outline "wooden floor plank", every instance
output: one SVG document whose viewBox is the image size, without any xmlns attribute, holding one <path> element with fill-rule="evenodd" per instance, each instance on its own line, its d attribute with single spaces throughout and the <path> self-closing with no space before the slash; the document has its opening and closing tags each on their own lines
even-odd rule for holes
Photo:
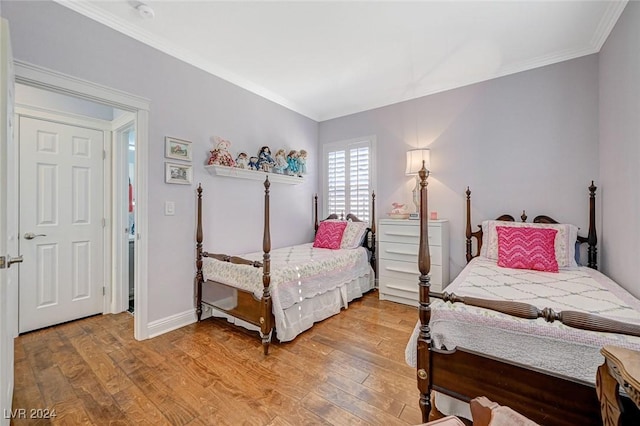
<svg viewBox="0 0 640 426">
<path fill-rule="evenodd" d="M 405 425 L 419 423 L 418 393 L 413 369 L 404 364 L 404 350 L 418 316 L 414 307 L 379 300 L 376 291 L 350 303 L 349 309 L 318 324 L 291 342 L 271 344 L 270 355 L 264 356 L 257 333 L 248 331 L 220 319 L 208 319 L 145 341 L 136 341 L 133 336 L 133 318 L 130 314 L 100 315 L 21 335 L 15 341 L 15 375 L 14 408 L 55 408 L 57 416 L 51 419 L 12 420 L 11 424 L 182 425 L 341 425 L 378 424 Z"/>
</svg>

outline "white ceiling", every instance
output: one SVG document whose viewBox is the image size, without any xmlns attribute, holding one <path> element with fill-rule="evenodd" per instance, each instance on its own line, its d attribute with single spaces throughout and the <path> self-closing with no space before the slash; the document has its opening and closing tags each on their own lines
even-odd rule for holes
<svg viewBox="0 0 640 426">
<path fill-rule="evenodd" d="M 143 19 L 135 8 L 141 2 L 121 0 L 104 1 L 58 0 L 63 5 L 182 60 L 313 119 L 321 121 L 402 101 L 581 56 L 598 52 L 624 8 L 626 1 L 445 1 L 383 2 L 319 1 L 278 2 L 266 1 L 144 1 L 156 13 L 153 19 Z"/>
</svg>

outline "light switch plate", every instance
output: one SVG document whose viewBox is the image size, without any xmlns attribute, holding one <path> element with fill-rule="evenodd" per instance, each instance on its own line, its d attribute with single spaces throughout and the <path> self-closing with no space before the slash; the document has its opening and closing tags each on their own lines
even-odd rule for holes
<svg viewBox="0 0 640 426">
<path fill-rule="evenodd" d="M 171 216 L 175 214 L 175 203 L 172 201 L 165 201 L 165 215 L 170 216 Z"/>
</svg>

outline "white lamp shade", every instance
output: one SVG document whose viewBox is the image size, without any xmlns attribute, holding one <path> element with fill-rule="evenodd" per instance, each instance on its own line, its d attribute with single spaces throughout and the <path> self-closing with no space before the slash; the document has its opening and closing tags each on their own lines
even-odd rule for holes
<svg viewBox="0 0 640 426">
<path fill-rule="evenodd" d="M 429 171 L 430 169 L 430 149 L 416 149 L 407 151 L 406 156 L 407 161 L 406 164 L 406 175 L 415 175 L 419 172 L 422 167 L 424 161 L 425 168 Z"/>
</svg>

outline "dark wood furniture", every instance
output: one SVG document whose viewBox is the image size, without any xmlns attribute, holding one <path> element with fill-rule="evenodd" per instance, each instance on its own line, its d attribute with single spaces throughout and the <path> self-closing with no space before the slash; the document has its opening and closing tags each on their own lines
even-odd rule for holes
<svg viewBox="0 0 640 426">
<path fill-rule="evenodd" d="M 196 313 L 199 322 L 202 318 L 203 306 L 202 289 L 204 283 L 224 289 L 231 290 L 237 297 L 235 306 L 231 308 L 210 303 L 206 303 L 216 309 L 255 326 L 260 329 L 264 354 L 267 356 L 275 324 L 272 308 L 271 289 L 271 261 L 270 257 L 271 247 L 269 194 L 270 190 L 269 178 L 267 175 L 264 184 L 264 217 L 263 240 L 263 262 L 253 261 L 230 255 L 209 253 L 203 250 L 202 201 L 202 188 L 200 184 L 197 189 L 196 269 L 195 281 L 196 291 Z M 210 258 L 234 264 L 247 265 L 262 269 L 263 292 L 261 298 L 257 299 L 253 293 L 218 282 L 204 279 L 203 268 L 203 258 Z M 369 249 L 371 254 L 370 263 L 375 273 L 375 193 L 372 193 L 372 221 L 363 242 L 363 246 Z M 314 225 L 316 232 L 318 228 L 317 194 L 314 198 Z M 349 214 L 347 220 L 360 221 L 355 215 Z M 326 219 L 338 219 L 337 215 L 331 215 Z"/>
<path fill-rule="evenodd" d="M 619 394 L 620 385 L 638 409 L 640 405 L 640 352 L 613 346 L 606 346 L 600 350 L 605 359 L 603 365 L 598 368 L 596 386 L 604 426 L 621 426 L 627 413 Z M 626 424 L 637 424 L 628 419 Z"/>
<path fill-rule="evenodd" d="M 434 347 L 429 324 L 431 315 L 430 296 L 469 304 L 520 317 L 533 319 L 541 317 L 550 322 L 559 321 L 574 327 L 591 330 L 640 335 L 640 328 L 634 325 L 621 323 L 581 312 L 555 312 L 549 308 L 541 309 L 527 304 L 456 296 L 452 294 L 431 293 L 429 282 L 430 258 L 428 247 L 428 210 L 426 172 L 423 168 L 419 175 L 421 179 L 419 268 L 420 272 L 419 289 L 419 331 L 417 347 L 417 379 L 420 396 L 419 402 L 424 422 L 428 421 L 431 410 L 431 390 L 468 402 L 477 395 L 483 395 L 502 405 L 506 405 L 534 421 L 546 425 L 578 425 L 601 424 L 597 396 L 593 385 L 567 377 L 556 375 L 458 347 L 451 350 Z M 590 187 L 589 228 L 588 237 L 579 239 L 588 244 L 589 266 L 596 269 L 595 188 L 593 181 Z M 475 256 L 471 253 L 473 236 L 477 239 L 478 253 L 482 243 L 482 229 L 472 233 L 470 205 L 470 192 L 467 188 L 467 208 L 466 241 L 468 262 Z M 540 216 L 534 220 L 538 222 L 557 223 L 548 216 Z M 502 215 L 497 220 L 515 220 L 509 215 Z M 527 220 L 524 212 L 521 220 Z"/>
</svg>

